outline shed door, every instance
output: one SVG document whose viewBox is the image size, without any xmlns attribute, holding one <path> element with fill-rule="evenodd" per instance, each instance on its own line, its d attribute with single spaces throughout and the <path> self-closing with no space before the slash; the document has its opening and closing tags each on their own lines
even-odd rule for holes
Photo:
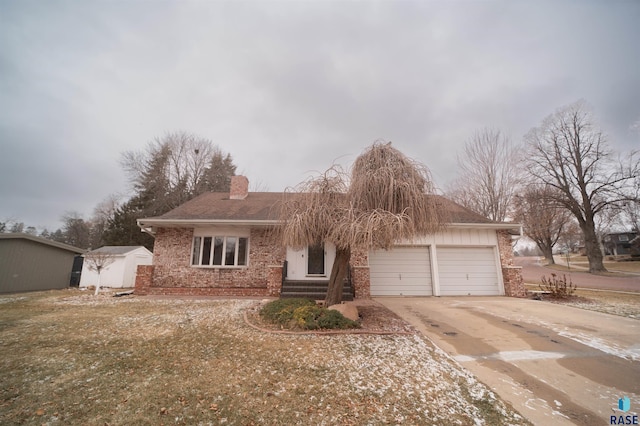
<svg viewBox="0 0 640 426">
<path fill-rule="evenodd" d="M 369 253 L 370 279 L 371 286 L 370 290 L 372 296 L 423 296 L 432 295 L 432 285 L 430 259 L 428 247 L 396 247 L 389 251 L 373 251 Z"/>
<path fill-rule="evenodd" d="M 445 248 L 437 247 L 437 253 L 440 289 L 440 294 L 444 296 L 451 295 L 500 295 L 500 290 L 494 248 L 490 247 L 477 248 L 463 247 L 451 247 Z"/>
</svg>

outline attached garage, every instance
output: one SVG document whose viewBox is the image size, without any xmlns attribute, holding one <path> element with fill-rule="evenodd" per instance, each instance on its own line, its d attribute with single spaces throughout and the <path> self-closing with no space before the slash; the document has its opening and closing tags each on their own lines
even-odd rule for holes
<svg viewBox="0 0 640 426">
<path fill-rule="evenodd" d="M 433 294 L 429 246 L 415 246 L 413 247 L 396 247 L 388 251 L 373 251 L 369 253 L 370 283 L 371 296 L 428 296 Z"/>
<path fill-rule="evenodd" d="M 369 263 L 371 296 L 417 296 L 500 295 L 504 294 L 497 248 L 495 245 L 483 246 L 451 245 L 452 241 L 461 242 L 469 239 L 467 234 L 449 232 L 438 240 L 434 240 L 425 245 L 407 246 L 397 246 L 387 251 L 382 250 L 369 252 Z M 484 241 L 489 242 L 491 238 L 487 237 Z"/>
<path fill-rule="evenodd" d="M 500 285 L 495 251 L 493 247 L 437 247 L 437 259 L 439 278 L 440 295 L 444 296 L 463 295 L 501 295 Z"/>
</svg>

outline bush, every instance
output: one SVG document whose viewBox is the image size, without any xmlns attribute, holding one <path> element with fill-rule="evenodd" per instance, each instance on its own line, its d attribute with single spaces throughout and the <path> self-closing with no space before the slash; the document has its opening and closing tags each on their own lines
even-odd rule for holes
<svg viewBox="0 0 640 426">
<path fill-rule="evenodd" d="M 308 299 L 280 299 L 275 301 L 270 302 L 261 309 L 260 314 L 262 318 L 270 322 L 294 329 L 312 330 L 321 329 L 342 329 L 357 328 L 360 326 L 357 322 L 347 319 L 338 311 L 321 307 L 316 304 L 315 301 Z"/>
<path fill-rule="evenodd" d="M 573 295 L 577 287 L 573 284 L 571 280 L 567 281 L 566 275 L 563 274 L 562 279 L 559 279 L 555 273 L 551 273 L 551 278 L 547 279 L 546 276 L 542 276 L 541 280 L 540 289 L 546 292 L 549 292 L 552 298 L 560 299 L 569 297 Z"/>
<path fill-rule="evenodd" d="M 322 316 L 321 314 L 317 320 L 318 328 L 323 329 L 342 329 L 359 328 L 360 324 L 343 316 L 339 311 L 332 309 L 327 309 L 323 308 Z"/>
<path fill-rule="evenodd" d="M 260 311 L 261 317 L 266 320 L 275 324 L 283 325 L 287 325 L 294 319 L 293 314 L 297 308 L 307 306 L 317 306 L 314 300 L 306 298 L 291 298 L 289 299 L 280 299 L 267 303 Z"/>
</svg>

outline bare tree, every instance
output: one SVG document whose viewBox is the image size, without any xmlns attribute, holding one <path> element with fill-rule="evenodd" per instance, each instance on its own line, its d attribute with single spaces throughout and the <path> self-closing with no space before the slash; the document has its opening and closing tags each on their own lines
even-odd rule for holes
<svg viewBox="0 0 640 426">
<path fill-rule="evenodd" d="M 629 199 L 623 203 L 620 209 L 622 220 L 622 225 L 625 226 L 632 231 L 640 233 L 640 174 L 635 177 L 633 185 L 630 188 L 629 195 Z"/>
<path fill-rule="evenodd" d="M 525 235 L 535 242 L 549 264 L 554 264 L 553 249 L 559 240 L 569 222 L 571 217 L 569 212 L 555 202 L 552 193 L 554 189 L 547 186 L 537 186 L 531 185 L 522 194 L 515 197 L 515 219 L 523 224 L 523 230 Z"/>
<path fill-rule="evenodd" d="M 519 151 L 500 130 L 486 128 L 478 132 L 466 143 L 463 155 L 458 157 L 458 163 L 461 173 L 460 177 L 451 185 L 447 192 L 449 198 L 470 209 L 495 221 L 505 221 L 509 216 L 513 206 L 513 202 L 520 180 L 517 164 L 519 160 Z"/>
<path fill-rule="evenodd" d="M 184 132 L 173 132 L 148 144 L 145 151 L 127 151 L 122 154 L 121 163 L 128 175 L 138 196 L 149 203 L 150 214 L 161 214 L 206 191 L 227 191 L 236 168 L 229 154 L 225 154 L 209 140 Z"/>
<path fill-rule="evenodd" d="M 343 281 L 347 273 L 352 252 L 356 250 L 377 249 L 389 249 L 399 241 L 436 232 L 444 226 L 446 217 L 440 205 L 429 194 L 434 192 L 428 169 L 423 165 L 407 157 L 388 143 L 376 142 L 355 160 L 350 175 L 350 183 L 346 172 L 335 166 L 318 176 L 305 181 L 286 197 L 282 214 L 283 226 L 278 228 L 284 245 L 298 248 L 323 242 L 333 243 L 336 247 L 336 255 L 330 276 L 329 286 L 325 302 L 326 307 L 342 301 Z"/>
<path fill-rule="evenodd" d="M 18 221 L 12 217 L 3 218 L 0 222 L 0 233 L 7 233 L 22 232 L 24 227 L 24 223 L 20 222 L 16 222 Z"/>
<path fill-rule="evenodd" d="M 104 234 L 110 223 L 113 219 L 120 206 L 120 202 L 121 196 L 117 194 L 111 194 L 95 206 L 91 220 L 90 247 L 99 247 L 105 245 Z"/>
<path fill-rule="evenodd" d="M 584 240 L 582 232 L 576 221 L 572 216 L 571 220 L 566 224 L 558 240 L 557 245 L 564 250 L 571 253 L 576 253 L 580 247 L 584 245 Z"/>
<path fill-rule="evenodd" d="M 73 211 L 67 211 L 62 217 L 63 226 L 62 231 L 64 238 L 64 242 L 73 246 L 85 249 L 90 247 L 91 224 L 85 221 L 80 213 Z"/>
<path fill-rule="evenodd" d="M 525 136 L 528 146 L 527 169 L 534 180 L 555 188 L 554 201 L 569 210 L 576 219 L 583 233 L 590 272 L 606 271 L 596 229 L 596 216 L 609 206 L 629 200 L 629 196 L 624 191 L 638 173 L 638 162 L 634 154 L 630 155 L 628 164 L 615 163 L 603 133 L 595 126 L 593 116 L 585 101 L 580 101 L 559 110 L 545 119 L 539 127 L 534 128 Z"/>
<path fill-rule="evenodd" d="M 96 286 L 94 295 L 98 295 L 101 285 L 101 273 L 111 265 L 115 260 L 115 256 L 107 251 L 97 249 L 86 254 L 84 260 L 90 270 L 98 272 L 98 282 Z"/>
</svg>

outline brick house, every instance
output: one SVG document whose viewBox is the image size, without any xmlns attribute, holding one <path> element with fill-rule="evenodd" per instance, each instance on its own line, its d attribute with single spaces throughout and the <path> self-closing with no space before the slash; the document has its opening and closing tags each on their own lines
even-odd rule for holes
<svg viewBox="0 0 640 426">
<path fill-rule="evenodd" d="M 153 265 L 139 266 L 135 294 L 246 296 L 279 296 L 288 283 L 327 284 L 336 249 L 330 244 L 309 247 L 299 250 L 282 246 L 271 235 L 271 229 L 278 224 L 279 207 L 283 199 L 283 193 L 248 192 L 248 179 L 243 176 L 233 176 L 230 193 L 205 193 L 158 217 L 138 219 L 139 228 L 155 237 Z M 434 196 L 447 207 L 452 220 L 445 231 L 406 242 L 400 242 L 390 251 L 352 252 L 349 288 L 355 298 L 389 295 L 409 296 L 480 295 L 524 296 L 525 292 L 519 267 L 513 265 L 512 238 L 521 234 L 521 225 L 493 222 L 439 196 Z"/>
</svg>

